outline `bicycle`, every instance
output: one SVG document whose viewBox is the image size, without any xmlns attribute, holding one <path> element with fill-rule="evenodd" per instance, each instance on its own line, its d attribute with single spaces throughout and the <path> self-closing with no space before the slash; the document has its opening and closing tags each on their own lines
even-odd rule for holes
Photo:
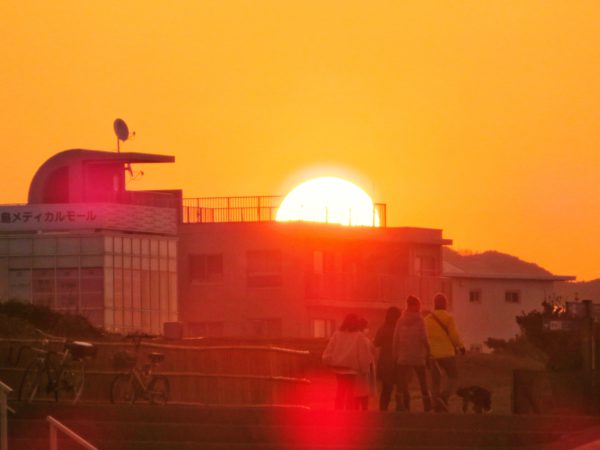
<svg viewBox="0 0 600 450">
<path fill-rule="evenodd" d="M 141 366 L 138 366 L 139 347 L 140 347 L 142 338 L 154 336 L 143 334 L 128 335 L 127 338 L 134 338 L 135 348 L 135 352 L 125 351 L 117 352 L 113 357 L 113 362 L 116 369 L 121 370 L 127 369 L 129 373 L 122 373 L 117 375 L 113 380 L 111 384 L 110 398 L 112 404 L 123 403 L 127 403 L 134 404 L 139 398 L 143 398 L 153 404 L 163 405 L 167 403 L 169 397 L 170 385 L 168 378 L 162 375 L 155 375 L 153 372 L 154 368 L 164 360 L 164 354 L 153 352 L 147 355 L 149 362 Z"/>
<path fill-rule="evenodd" d="M 57 352 L 43 348 L 23 347 L 18 351 L 17 364 L 24 349 L 32 350 L 36 355 L 25 371 L 19 387 L 18 397 L 20 401 L 32 402 L 40 392 L 42 386 L 46 395 L 54 395 L 54 401 L 67 400 L 74 404 L 79 400 L 83 391 L 85 376 L 85 360 L 94 357 L 97 349 L 92 343 L 80 341 L 65 341 L 63 352 Z M 49 341 L 45 339 L 42 343 L 44 347 L 48 347 Z"/>
</svg>

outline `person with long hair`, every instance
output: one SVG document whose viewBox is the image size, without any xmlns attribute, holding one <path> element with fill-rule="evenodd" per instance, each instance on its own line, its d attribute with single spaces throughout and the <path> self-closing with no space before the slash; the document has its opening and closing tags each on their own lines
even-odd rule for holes
<svg viewBox="0 0 600 450">
<path fill-rule="evenodd" d="M 396 365 L 392 351 L 394 332 L 397 322 L 401 315 L 400 309 L 392 305 L 386 312 L 384 323 L 377 331 L 374 341 L 374 346 L 378 349 L 377 368 L 377 375 L 381 383 L 382 387 L 379 400 L 379 409 L 382 411 L 387 411 L 391 398 L 393 392 L 397 382 Z M 396 389 L 396 409 L 402 409 L 402 402 L 399 396 L 399 391 Z"/>
<path fill-rule="evenodd" d="M 337 386 L 336 390 L 335 409 L 356 409 L 358 405 L 355 396 L 355 386 L 359 376 L 367 376 L 373 359 L 370 341 L 361 330 L 361 323 L 358 315 L 350 313 L 346 316 L 341 326 L 331 337 L 322 356 L 324 363 L 332 369 L 336 375 Z"/>
<path fill-rule="evenodd" d="M 411 399 L 409 389 L 412 372 L 416 373 L 420 386 L 424 411 L 431 411 L 431 402 L 426 375 L 426 365 L 430 352 L 424 321 L 421 314 L 420 301 L 416 296 L 409 296 L 406 301 L 406 309 L 396 324 L 393 340 L 393 353 L 396 364 L 397 382 L 402 399 L 402 409 L 406 411 L 410 410 Z"/>
</svg>

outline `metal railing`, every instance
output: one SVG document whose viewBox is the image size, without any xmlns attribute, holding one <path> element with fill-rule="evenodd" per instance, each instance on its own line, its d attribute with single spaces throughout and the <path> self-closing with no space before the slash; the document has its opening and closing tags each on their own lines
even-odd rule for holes
<svg viewBox="0 0 600 450">
<path fill-rule="evenodd" d="M 0 450 L 8 450 L 8 427 L 7 422 L 8 416 L 8 412 L 10 409 L 13 413 L 15 412 L 8 407 L 8 396 L 12 391 L 12 389 L 4 383 L 0 382 Z"/>
<path fill-rule="evenodd" d="M 435 294 L 439 292 L 445 292 L 451 299 L 450 281 L 440 276 L 425 276 L 411 275 L 403 276 L 395 275 L 342 272 L 319 273 L 306 272 L 305 277 L 305 298 L 318 303 L 324 301 L 366 301 L 398 303 L 403 303 L 409 295 L 416 295 L 421 299 L 424 307 L 428 306 Z"/>
<path fill-rule="evenodd" d="M 50 428 L 49 433 L 49 438 L 50 450 L 58 450 L 58 435 L 57 431 L 60 431 L 69 437 L 77 443 L 88 450 L 98 450 L 98 448 L 94 446 L 87 441 L 72 430 L 51 416 L 47 416 L 47 420 L 49 424 Z"/>
<path fill-rule="evenodd" d="M 196 198 L 185 198 L 182 202 L 182 223 L 213 223 L 236 222 L 275 222 L 283 196 L 245 196 L 243 197 L 218 197 Z M 376 202 L 373 206 L 372 218 L 370 226 L 386 227 L 386 204 Z M 339 223 L 335 218 L 331 218 L 326 208 L 322 213 L 325 223 Z M 348 210 L 348 216 L 352 222 L 352 211 Z"/>
</svg>

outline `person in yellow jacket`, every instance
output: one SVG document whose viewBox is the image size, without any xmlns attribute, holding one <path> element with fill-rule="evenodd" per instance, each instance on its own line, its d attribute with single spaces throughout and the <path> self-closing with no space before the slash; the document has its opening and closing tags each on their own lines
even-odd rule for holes
<svg viewBox="0 0 600 450">
<path fill-rule="evenodd" d="M 431 355 L 432 392 L 436 411 L 447 411 L 449 397 L 455 391 L 458 381 L 458 374 L 456 362 L 456 352 L 464 354 L 465 350 L 461 339 L 457 331 L 454 319 L 447 311 L 447 297 L 440 293 L 434 296 L 434 310 L 425 317 L 425 322 Z M 442 372 L 446 374 L 447 380 L 443 390 L 441 389 Z"/>
</svg>

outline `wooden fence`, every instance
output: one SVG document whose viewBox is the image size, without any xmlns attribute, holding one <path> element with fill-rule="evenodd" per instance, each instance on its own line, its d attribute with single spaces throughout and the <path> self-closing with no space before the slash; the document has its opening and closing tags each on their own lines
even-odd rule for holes
<svg viewBox="0 0 600 450">
<path fill-rule="evenodd" d="M 138 363 L 145 363 L 147 353 L 158 352 L 165 354 L 165 360 L 157 367 L 156 373 L 169 377 L 172 403 L 193 403 L 219 405 L 301 404 L 309 381 L 303 375 L 310 352 L 269 346 L 241 345 L 202 346 L 198 345 L 176 345 L 153 342 L 144 342 L 140 345 Z M 109 401 L 111 383 L 117 374 L 127 372 L 113 368 L 113 355 L 122 350 L 134 351 L 133 344 L 121 342 L 92 342 L 99 348 L 96 357 L 86 363 L 86 380 L 82 400 Z M 18 392 L 20 380 L 33 357 L 32 352 L 25 351 L 17 366 L 13 366 L 16 351 L 24 346 L 40 347 L 41 340 L 17 340 L 0 339 L 0 377 Z M 64 343 L 53 341 L 48 344 L 49 349 L 61 351 Z"/>
</svg>

